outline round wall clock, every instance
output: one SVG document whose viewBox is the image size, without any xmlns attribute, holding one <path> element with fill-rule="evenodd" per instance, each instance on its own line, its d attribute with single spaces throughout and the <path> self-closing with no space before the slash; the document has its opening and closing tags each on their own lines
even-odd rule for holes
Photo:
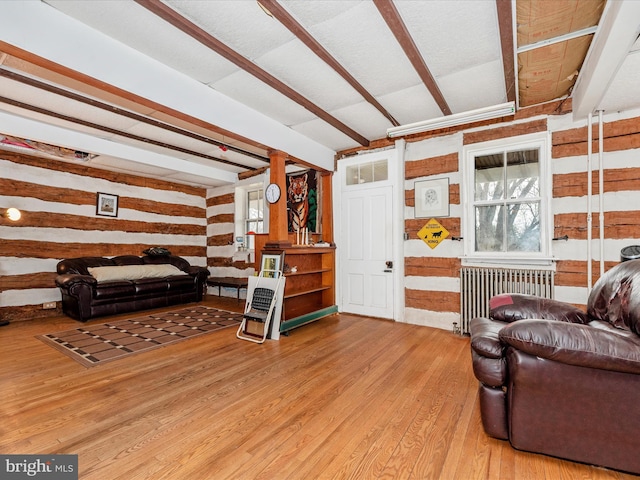
<svg viewBox="0 0 640 480">
<path fill-rule="evenodd" d="M 266 187 L 265 193 L 265 197 L 267 201 L 271 204 L 275 203 L 279 200 L 281 193 L 280 187 L 276 184 L 272 183 Z"/>
</svg>

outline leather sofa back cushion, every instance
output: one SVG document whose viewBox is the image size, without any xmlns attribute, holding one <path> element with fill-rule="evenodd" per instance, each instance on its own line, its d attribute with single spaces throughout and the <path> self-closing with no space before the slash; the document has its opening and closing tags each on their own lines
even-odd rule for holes
<svg viewBox="0 0 640 480">
<path fill-rule="evenodd" d="M 547 299 L 533 295 L 521 294 L 511 294 L 507 293 L 494 296 L 490 300 L 490 314 L 491 318 L 505 322 L 511 322 L 524 319 L 530 319 L 534 318 L 541 319 L 556 320 L 565 322 L 587 324 L 589 321 L 587 314 L 575 306 L 566 303 L 551 299 Z"/>
<path fill-rule="evenodd" d="M 122 280 L 136 280 L 146 278 L 162 278 L 177 275 L 183 275 L 185 272 L 170 264 L 147 264 L 143 265 L 110 266 L 96 267 L 88 267 L 89 274 L 93 276 L 98 282 L 102 282 Z"/>
<path fill-rule="evenodd" d="M 591 318 L 607 322 L 619 329 L 630 330 L 640 335 L 640 260 L 632 260 L 620 263 L 605 273 L 595 284 L 588 299 L 588 313 Z"/>
<path fill-rule="evenodd" d="M 500 331 L 499 337 L 502 342 L 530 355 L 577 366 L 615 371 L 627 373 L 640 374 L 640 339 L 635 335 L 623 335 L 616 333 L 614 329 L 608 331 L 586 325 L 531 319 L 510 323 Z"/>
</svg>

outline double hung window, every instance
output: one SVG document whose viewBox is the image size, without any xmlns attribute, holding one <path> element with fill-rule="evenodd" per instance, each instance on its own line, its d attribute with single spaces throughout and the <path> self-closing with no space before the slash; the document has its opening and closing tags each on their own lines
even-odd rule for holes
<svg viewBox="0 0 640 480">
<path fill-rule="evenodd" d="M 543 259 L 548 260 L 549 255 L 550 209 L 549 203 L 550 181 L 547 164 L 548 159 L 546 134 L 476 144 L 465 148 L 465 176 L 467 188 L 466 215 L 465 254 L 468 259 L 491 260 L 499 263 L 519 261 L 523 263 Z"/>
<path fill-rule="evenodd" d="M 247 191 L 245 222 L 245 232 L 263 233 L 264 229 L 263 227 L 264 223 L 264 189 L 253 190 Z"/>
</svg>

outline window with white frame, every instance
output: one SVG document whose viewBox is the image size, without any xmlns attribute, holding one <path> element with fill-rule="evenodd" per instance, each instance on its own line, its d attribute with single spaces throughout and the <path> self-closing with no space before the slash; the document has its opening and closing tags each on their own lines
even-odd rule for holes
<svg viewBox="0 0 640 480">
<path fill-rule="evenodd" d="M 248 234 L 252 232 L 255 234 L 264 232 L 264 191 L 262 188 L 246 191 L 246 196 L 244 222 L 244 231 Z M 246 238 L 246 246 L 249 250 L 254 248 L 254 235 L 247 235 Z"/>
<path fill-rule="evenodd" d="M 465 193 L 468 197 L 465 203 L 465 254 L 467 258 L 500 263 L 527 262 L 550 259 L 550 204 L 551 180 L 549 172 L 548 136 L 544 133 L 477 144 L 465 147 L 464 156 L 465 181 L 467 188 Z"/>
<path fill-rule="evenodd" d="M 255 238 L 251 233 L 265 233 L 266 230 L 265 225 L 268 221 L 268 212 L 265 211 L 264 192 L 263 183 L 254 183 L 235 187 L 234 204 L 234 220 L 235 244 L 236 250 L 242 251 L 248 249 L 253 251 Z"/>
</svg>

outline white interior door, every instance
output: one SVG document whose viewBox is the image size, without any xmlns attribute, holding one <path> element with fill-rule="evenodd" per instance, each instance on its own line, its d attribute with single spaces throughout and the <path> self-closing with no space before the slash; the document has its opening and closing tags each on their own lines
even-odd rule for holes
<svg viewBox="0 0 640 480">
<path fill-rule="evenodd" d="M 379 185 L 372 183 L 370 189 L 359 185 L 343 190 L 341 201 L 341 226 L 345 247 L 342 251 L 342 312 L 392 319 L 394 314 L 393 262 L 392 225 L 392 185 Z"/>
</svg>

